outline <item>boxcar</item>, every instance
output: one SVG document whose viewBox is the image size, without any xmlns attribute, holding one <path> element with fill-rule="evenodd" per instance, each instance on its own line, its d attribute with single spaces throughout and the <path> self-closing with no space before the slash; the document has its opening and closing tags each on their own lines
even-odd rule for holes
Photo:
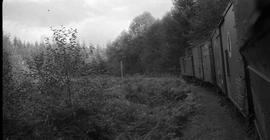
<svg viewBox="0 0 270 140">
<path fill-rule="evenodd" d="M 185 63 L 185 75 L 188 76 L 194 76 L 193 72 L 194 74 L 193 69 L 193 61 L 192 56 L 186 56 L 185 59 L 184 63 L 185 61 L 184 65 Z"/>
<path fill-rule="evenodd" d="M 223 50 L 221 42 L 221 38 L 220 31 L 221 30 L 217 29 L 213 32 L 211 39 L 213 51 L 214 63 L 215 71 L 216 85 L 220 88 L 222 92 L 226 94 L 227 93 L 226 89 L 227 91 L 225 76 L 224 59 L 223 54 Z"/>
<path fill-rule="evenodd" d="M 237 29 L 238 29 L 238 33 L 242 42 L 240 42 L 242 47 L 241 46 L 240 52 L 243 54 L 247 70 L 248 83 L 248 87 L 250 87 L 252 103 L 254 107 L 255 123 L 258 131 L 262 140 L 270 140 L 270 46 L 269 48 L 270 40 L 270 15 L 269 17 L 270 2 L 269 0 L 249 1 L 243 0 L 239 0 L 236 11 L 237 13 L 238 24 Z M 251 30 L 247 30 L 247 27 L 250 27 L 253 26 L 253 32 L 248 32 Z M 255 2 L 261 7 L 256 10 L 255 6 Z M 258 16 L 259 11 L 262 13 Z M 247 34 L 251 35 L 247 38 Z"/>
<path fill-rule="evenodd" d="M 203 70 L 203 66 L 202 62 L 203 64 L 202 60 L 203 62 L 202 56 L 201 45 L 197 45 L 199 46 L 192 47 L 193 64 L 194 66 L 194 76 L 199 79 L 203 80 L 204 79 L 203 75 L 204 77 Z"/>
<path fill-rule="evenodd" d="M 213 64 L 212 59 L 213 61 L 212 56 L 211 47 L 210 42 L 206 41 L 208 42 L 205 42 L 205 44 L 201 46 L 202 60 L 203 67 L 202 65 L 203 70 L 204 78 L 203 80 L 210 83 L 214 84 L 214 74 L 213 76 L 214 70 L 212 66 Z"/>
<path fill-rule="evenodd" d="M 262 139 L 269 140 L 270 138 L 270 83 L 270 46 L 269 48 L 270 40 L 270 31 L 268 31 L 267 35 L 263 37 L 257 38 L 256 42 L 252 42 L 249 46 L 243 49 L 243 52 L 248 62 L 248 66 L 247 66 L 249 74 L 250 80 L 250 84 L 253 100 L 255 116 L 256 116 L 255 121 L 256 126 L 257 124 L 258 132 L 259 132 Z"/>
<path fill-rule="evenodd" d="M 242 57 L 239 51 L 239 47 L 237 44 L 237 35 L 235 25 L 235 17 L 234 4 L 230 3 L 223 15 L 223 19 L 221 23 L 220 24 L 221 35 L 223 50 L 223 54 L 225 65 L 225 71 L 227 87 L 227 92 L 228 96 L 231 100 L 245 117 L 248 113 L 248 107 L 247 92 L 245 82 L 245 76 L 244 65 L 242 59 Z"/>
<path fill-rule="evenodd" d="M 192 51 L 190 47 L 188 48 L 186 48 L 185 52 L 185 56 L 183 56 L 181 62 L 182 62 L 181 66 L 183 67 L 182 71 L 182 75 L 189 76 L 194 76 L 194 72 L 193 63 Z"/>
</svg>

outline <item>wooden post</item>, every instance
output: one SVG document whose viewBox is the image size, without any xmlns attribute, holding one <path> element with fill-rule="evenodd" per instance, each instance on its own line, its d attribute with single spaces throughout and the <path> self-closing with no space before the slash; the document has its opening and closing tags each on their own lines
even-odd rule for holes
<svg viewBox="0 0 270 140">
<path fill-rule="evenodd" d="M 123 72 L 123 63 L 121 59 L 120 63 L 121 75 L 122 80 L 124 75 Z"/>
</svg>

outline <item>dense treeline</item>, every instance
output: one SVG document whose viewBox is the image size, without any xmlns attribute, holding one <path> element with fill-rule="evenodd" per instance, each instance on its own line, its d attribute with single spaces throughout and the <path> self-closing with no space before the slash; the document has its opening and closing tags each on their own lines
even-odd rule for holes
<svg viewBox="0 0 270 140">
<path fill-rule="evenodd" d="M 140 74 L 163 73 L 176 73 L 179 69 L 179 57 L 184 54 L 184 49 L 190 45 L 201 41 L 208 37 L 219 21 L 221 15 L 225 8 L 229 0 L 173 0 L 173 9 L 165 15 L 162 19 L 155 19 L 149 12 L 145 12 L 133 19 L 128 31 L 124 31 L 119 35 L 117 39 L 107 45 L 107 52 L 109 68 L 113 74 L 119 74 L 120 68 L 119 70 L 120 61 L 122 61 L 124 65 L 124 69 L 125 73 L 130 74 L 140 73 Z"/>
</svg>

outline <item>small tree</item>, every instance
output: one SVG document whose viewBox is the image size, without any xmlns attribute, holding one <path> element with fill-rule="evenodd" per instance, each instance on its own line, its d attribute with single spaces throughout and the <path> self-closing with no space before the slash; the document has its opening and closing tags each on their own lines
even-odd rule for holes
<svg viewBox="0 0 270 140">
<path fill-rule="evenodd" d="M 52 92 L 52 90 L 61 89 L 58 91 L 65 91 L 67 94 L 67 101 L 68 105 L 72 105 L 71 94 L 71 85 L 72 77 L 78 75 L 78 71 L 83 63 L 81 55 L 81 49 L 76 41 L 77 37 L 77 30 L 72 28 L 67 28 L 63 26 L 57 28 L 50 28 L 53 32 L 52 41 L 48 38 L 45 39 L 45 46 L 44 44 L 45 49 L 41 50 L 39 53 L 34 55 L 32 60 L 28 62 L 29 66 L 31 70 L 31 75 L 34 76 L 38 83 L 40 91 L 48 94 Z"/>
<path fill-rule="evenodd" d="M 52 29 L 53 33 L 53 42 L 57 45 L 54 47 L 49 47 L 49 49 L 48 54 L 49 52 L 52 57 L 50 58 L 53 58 L 54 66 L 56 74 L 60 79 L 63 83 L 66 88 L 65 87 L 67 94 L 68 100 L 68 104 L 70 105 L 72 104 L 71 95 L 71 76 L 73 76 L 76 74 L 76 70 L 80 67 L 80 50 L 78 45 L 76 41 L 77 37 L 77 30 L 72 28 L 68 29 L 63 26 L 59 28 Z M 48 42 L 46 44 L 50 46 Z"/>
</svg>

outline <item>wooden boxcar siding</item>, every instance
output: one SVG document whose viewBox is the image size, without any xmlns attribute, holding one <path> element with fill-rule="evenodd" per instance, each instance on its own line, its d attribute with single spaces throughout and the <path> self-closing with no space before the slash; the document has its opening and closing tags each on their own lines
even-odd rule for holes
<svg viewBox="0 0 270 140">
<path fill-rule="evenodd" d="M 210 57 L 211 58 L 210 54 L 211 56 L 210 51 L 210 43 L 208 42 L 206 42 L 205 45 L 202 46 L 201 51 L 202 49 L 202 53 L 203 67 L 204 81 L 208 82 L 213 83 L 213 79 L 212 74 L 213 72 L 211 64 L 211 63 Z"/>
<path fill-rule="evenodd" d="M 203 69 L 202 60 L 202 56 L 201 47 L 199 46 L 195 46 L 197 47 L 193 47 L 192 50 L 193 61 L 194 67 L 194 76 L 199 79 L 203 80 L 204 79 L 203 74 Z"/>
<path fill-rule="evenodd" d="M 221 43 L 220 33 L 219 30 L 216 30 L 213 34 L 211 41 L 212 41 L 213 53 L 214 60 L 215 74 L 216 82 L 217 86 L 221 89 L 223 93 L 226 93 L 226 88 L 225 74 L 223 62 L 222 52 L 223 52 L 222 48 Z"/>
<path fill-rule="evenodd" d="M 231 5 L 228 9 L 228 10 L 224 16 L 224 19 L 220 26 L 221 30 L 222 41 L 225 66 L 226 79 L 228 96 L 243 114 L 243 115 L 247 115 L 248 113 L 247 90 L 246 92 L 245 79 L 244 66 L 243 64 L 241 55 L 239 51 L 239 46 L 236 45 L 237 37 L 235 26 L 235 17 L 233 9 L 234 5 Z"/>
</svg>

